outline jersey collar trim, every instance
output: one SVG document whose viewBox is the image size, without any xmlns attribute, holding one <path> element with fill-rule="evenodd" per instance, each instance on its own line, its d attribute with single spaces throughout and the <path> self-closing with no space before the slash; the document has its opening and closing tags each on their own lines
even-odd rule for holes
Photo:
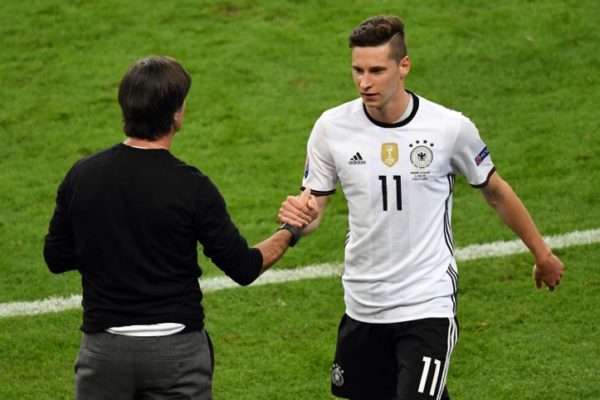
<svg viewBox="0 0 600 400">
<path fill-rule="evenodd" d="M 369 114 L 363 102 L 363 110 L 367 118 L 374 124 L 381 127 L 386 128 L 394 128 L 401 127 L 406 125 L 413 119 L 417 112 L 419 107 L 419 98 L 413 93 L 407 90 L 408 93 L 412 96 L 413 102 L 413 108 L 411 112 L 408 117 L 403 120 L 396 123 L 391 124 L 378 121 L 372 118 Z"/>
</svg>

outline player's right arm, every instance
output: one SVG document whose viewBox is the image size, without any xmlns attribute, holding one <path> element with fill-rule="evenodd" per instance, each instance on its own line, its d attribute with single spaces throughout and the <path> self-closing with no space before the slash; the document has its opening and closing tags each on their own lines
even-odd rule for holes
<svg viewBox="0 0 600 400">
<path fill-rule="evenodd" d="M 302 185 L 303 191 L 299 196 L 288 196 L 281 206 L 278 217 L 280 221 L 294 226 L 302 231 L 302 237 L 315 231 L 320 225 L 323 213 L 327 205 L 329 195 L 334 193 L 338 178 L 335 166 L 335 162 L 330 150 L 330 144 L 322 115 L 315 123 L 307 143 L 307 154 Z M 317 191 L 311 190 L 317 187 Z"/>
</svg>

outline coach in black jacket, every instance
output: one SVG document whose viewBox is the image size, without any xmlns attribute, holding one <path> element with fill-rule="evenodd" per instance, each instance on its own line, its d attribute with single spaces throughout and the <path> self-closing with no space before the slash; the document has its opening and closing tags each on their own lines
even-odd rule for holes
<svg viewBox="0 0 600 400">
<path fill-rule="evenodd" d="M 162 398 L 211 399 L 213 356 L 209 338 L 203 328 L 204 316 L 198 279 L 201 273 L 197 260 L 197 242 L 201 242 L 205 254 L 230 277 L 241 285 L 248 285 L 280 258 L 298 233 L 294 228 L 283 229 L 253 248 L 249 247 L 228 215 L 224 200 L 213 183 L 197 169 L 182 162 L 170 153 L 172 139 L 183 123 L 186 96 L 191 85 L 191 77 L 176 60 L 168 57 L 150 57 L 136 62 L 121 80 L 119 98 L 127 138 L 124 142 L 78 161 L 67 174 L 58 189 L 55 209 L 45 241 L 44 256 L 49 268 L 54 274 L 77 269 L 82 276 L 83 298 L 83 337 L 75 367 L 76 399 L 111 399 Z"/>
</svg>

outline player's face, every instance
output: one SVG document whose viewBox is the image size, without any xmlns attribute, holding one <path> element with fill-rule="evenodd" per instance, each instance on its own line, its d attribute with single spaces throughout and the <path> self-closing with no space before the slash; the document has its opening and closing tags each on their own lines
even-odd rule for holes
<svg viewBox="0 0 600 400">
<path fill-rule="evenodd" d="M 385 114 L 394 114 L 403 110 L 395 109 L 401 107 L 403 96 L 405 96 L 404 79 L 408 72 L 410 66 L 408 56 L 404 57 L 399 63 L 389 57 L 390 51 L 388 43 L 377 47 L 356 47 L 352 49 L 352 73 L 354 82 L 367 108 Z"/>
</svg>

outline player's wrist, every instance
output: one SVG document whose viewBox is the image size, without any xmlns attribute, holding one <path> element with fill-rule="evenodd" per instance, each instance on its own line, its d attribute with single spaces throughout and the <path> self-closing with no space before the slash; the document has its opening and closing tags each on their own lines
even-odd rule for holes
<svg viewBox="0 0 600 400">
<path fill-rule="evenodd" d="M 544 264 L 550 260 L 552 259 L 553 255 L 554 255 L 552 251 L 548 246 L 545 246 L 541 248 L 542 249 L 532 251 L 534 259 L 537 265 L 538 264 Z"/>
<path fill-rule="evenodd" d="M 300 240 L 302 234 L 300 229 L 292 225 L 287 223 L 283 223 L 278 229 L 278 231 L 282 230 L 286 230 L 292 234 L 292 236 L 289 243 L 289 247 L 294 247 L 296 243 Z"/>
</svg>

